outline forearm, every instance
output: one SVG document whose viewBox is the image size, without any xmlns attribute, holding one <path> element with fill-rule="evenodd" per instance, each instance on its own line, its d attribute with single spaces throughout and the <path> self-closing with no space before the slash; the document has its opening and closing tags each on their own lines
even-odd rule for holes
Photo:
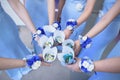
<svg viewBox="0 0 120 80">
<path fill-rule="evenodd" d="M 29 30 L 33 33 L 37 32 L 36 31 L 36 30 L 27 12 L 25 8 L 19 1 L 20 0 L 8 0 L 9 3 L 13 9 L 16 13 L 26 25 Z"/>
<path fill-rule="evenodd" d="M 103 60 L 97 61 L 94 62 L 95 66 L 95 67 L 94 71 L 107 72 L 120 72 L 120 62 L 119 64 L 120 60 L 120 57 L 116 57 L 118 58 L 112 58 Z"/>
<path fill-rule="evenodd" d="M 102 18 L 89 32 L 84 36 L 92 37 L 91 38 L 95 36 L 107 27 L 110 23 L 120 12 L 120 7 L 119 3 L 120 5 L 120 0 L 116 1 L 116 2 L 113 6 Z M 112 14 L 112 15 L 111 16 L 111 14 Z"/>
<path fill-rule="evenodd" d="M 92 12 L 94 7 L 94 5 L 96 1 L 97 0 L 87 0 L 87 3 L 83 12 L 77 20 L 78 26 L 88 19 Z"/>
<path fill-rule="evenodd" d="M 49 21 L 49 25 L 53 24 L 53 23 L 55 20 L 55 0 L 47 0 L 48 4 L 48 13 Z"/>
<path fill-rule="evenodd" d="M 58 18 L 62 17 L 61 16 L 61 14 L 64 4 L 65 4 L 65 0 L 59 0 L 58 9 L 57 19 Z"/>
<path fill-rule="evenodd" d="M 7 58 L 0 58 L 0 70 L 11 69 L 12 68 L 25 67 L 26 63 L 24 60 L 20 60 Z"/>
</svg>

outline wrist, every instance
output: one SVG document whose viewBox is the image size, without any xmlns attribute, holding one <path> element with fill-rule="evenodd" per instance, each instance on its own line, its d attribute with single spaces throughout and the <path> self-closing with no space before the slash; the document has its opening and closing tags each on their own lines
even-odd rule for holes
<svg viewBox="0 0 120 80">
<path fill-rule="evenodd" d="M 36 32 L 32 34 L 32 39 L 37 41 L 38 39 L 41 35 L 45 35 L 45 33 L 43 29 L 39 27 Z"/>
<path fill-rule="evenodd" d="M 74 31 L 74 29 L 75 29 L 77 25 L 77 21 L 73 19 L 69 19 L 66 24 L 68 30 Z"/>
<path fill-rule="evenodd" d="M 87 37 L 88 36 L 83 36 L 79 35 L 79 39 L 81 47 L 84 48 L 89 48 L 90 47 L 92 42 L 91 38 Z"/>
<path fill-rule="evenodd" d="M 93 60 L 87 57 L 82 58 L 79 62 L 79 67 L 82 72 L 88 73 L 93 71 L 95 67 L 94 64 Z"/>
<path fill-rule="evenodd" d="M 27 56 L 27 57 L 23 59 L 26 64 L 26 66 L 27 66 L 33 70 L 39 69 L 38 68 L 41 66 L 41 62 L 42 60 L 39 56 L 35 55 L 31 55 Z"/>
<path fill-rule="evenodd" d="M 61 27 L 60 22 L 57 21 L 53 23 L 52 26 L 57 30 L 61 30 Z"/>
</svg>

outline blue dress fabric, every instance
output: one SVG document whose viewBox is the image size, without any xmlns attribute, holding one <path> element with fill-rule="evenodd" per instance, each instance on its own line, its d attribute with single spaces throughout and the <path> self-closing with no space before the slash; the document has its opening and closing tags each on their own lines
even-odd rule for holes
<svg viewBox="0 0 120 80">
<path fill-rule="evenodd" d="M 32 21 L 36 28 L 37 29 L 39 27 L 43 28 L 43 26 L 48 24 L 48 13 L 47 4 L 47 0 L 26 0 L 26 2 L 25 6 L 30 16 Z M 33 45 L 35 53 L 37 54 L 42 53 L 42 50 L 36 41 L 33 41 Z M 48 33 L 47 35 L 49 35 Z"/>
<path fill-rule="evenodd" d="M 81 14 L 82 14 L 84 9 L 86 5 L 87 0 L 65 0 L 65 3 L 62 11 L 61 18 L 61 23 L 62 29 L 63 31 L 66 27 L 66 23 L 68 19 L 73 19 L 77 20 Z M 82 33 L 85 27 L 86 22 L 85 22 L 83 23 L 79 26 L 79 27 L 75 29 L 73 33 L 71 34 L 70 39 L 75 40 L 77 40 L 79 35 Z"/>
<path fill-rule="evenodd" d="M 7 15 L 9 14 L 6 14 L 1 6 L 1 3 L 0 6 L 0 50 L 1 54 L 0 52 L 0 57 L 7 58 L 22 59 L 26 56 L 30 54 L 31 54 L 27 49 L 23 43 L 20 39 L 19 37 L 18 28 L 11 18 L 9 18 L 11 17 Z M 23 75 L 28 73 L 30 70 L 29 68 L 14 68 L 16 69 L 12 69 L 6 70 L 6 71 L 9 77 L 13 80 L 21 80 L 21 79 Z"/>
<path fill-rule="evenodd" d="M 89 80 L 120 80 L 120 73 L 113 73 L 101 72 L 97 72 L 97 75 L 94 74 L 94 75 L 89 78 Z M 110 53 L 107 58 L 120 57 L 120 41 L 119 41 Z M 104 66 L 104 65 L 103 64 L 103 66 Z"/>
<path fill-rule="evenodd" d="M 92 46 L 91 47 L 86 49 L 81 49 L 83 50 L 79 53 L 78 57 L 81 58 L 85 56 L 87 56 L 94 60 L 99 60 L 100 59 L 103 52 L 109 43 L 114 39 L 115 39 L 115 38 L 118 34 L 120 30 L 120 15 L 118 15 L 108 26 L 108 27 L 103 30 L 103 31 L 93 38 L 92 39 Z M 104 14 L 108 12 L 108 10 L 112 7 L 116 0 L 104 0 L 104 3 L 103 8 L 100 14 L 99 15 L 98 20 L 97 18 L 97 22 L 101 19 Z"/>
</svg>

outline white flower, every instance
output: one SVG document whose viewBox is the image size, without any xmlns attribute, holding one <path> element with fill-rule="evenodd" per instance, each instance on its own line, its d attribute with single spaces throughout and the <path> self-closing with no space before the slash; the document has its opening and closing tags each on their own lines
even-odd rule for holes
<svg viewBox="0 0 120 80">
<path fill-rule="evenodd" d="M 56 24 L 55 22 L 53 25 L 54 28 L 57 28 L 58 26 L 57 22 Z"/>
<path fill-rule="evenodd" d="M 88 40 L 87 39 L 87 36 L 83 36 L 82 39 L 84 41 Z"/>
<path fill-rule="evenodd" d="M 98 15 L 99 17 L 103 17 L 104 13 L 102 10 L 99 10 L 99 14 Z"/>
<path fill-rule="evenodd" d="M 89 67 L 89 63 L 86 61 L 85 60 L 82 64 L 82 67 L 83 65 L 86 69 L 87 68 Z"/>
<path fill-rule="evenodd" d="M 33 70 L 35 70 L 39 68 L 41 64 L 41 61 L 37 61 L 35 62 L 34 62 L 32 66 L 31 66 Z"/>
<path fill-rule="evenodd" d="M 72 25 L 68 25 L 67 28 L 67 29 L 72 30 L 73 29 Z"/>
<path fill-rule="evenodd" d="M 71 22 L 75 22 L 75 20 L 74 19 L 70 19 L 67 21 Z"/>
<path fill-rule="evenodd" d="M 94 65 L 91 64 L 87 69 L 88 71 L 92 71 L 94 69 Z"/>
<path fill-rule="evenodd" d="M 37 32 L 36 33 L 40 35 L 41 34 L 41 30 L 37 30 Z"/>
<path fill-rule="evenodd" d="M 76 9 L 77 11 L 81 11 L 83 9 L 83 5 L 81 3 L 77 3 L 79 4 L 76 4 Z"/>
<path fill-rule="evenodd" d="M 91 43 L 90 43 L 86 45 L 86 48 L 90 48 L 91 47 Z"/>
</svg>

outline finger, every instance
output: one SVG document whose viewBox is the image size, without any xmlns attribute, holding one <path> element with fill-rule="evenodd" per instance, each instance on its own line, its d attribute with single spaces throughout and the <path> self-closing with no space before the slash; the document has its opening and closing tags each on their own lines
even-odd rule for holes
<svg viewBox="0 0 120 80">
<path fill-rule="evenodd" d="M 40 52 L 39 56 L 42 57 L 43 56 Z"/>
<path fill-rule="evenodd" d="M 73 71 L 74 71 L 73 66 L 69 65 L 66 65 L 67 68 Z"/>
<path fill-rule="evenodd" d="M 42 62 L 42 65 L 45 66 L 51 66 L 51 64 L 44 62 Z"/>
</svg>

